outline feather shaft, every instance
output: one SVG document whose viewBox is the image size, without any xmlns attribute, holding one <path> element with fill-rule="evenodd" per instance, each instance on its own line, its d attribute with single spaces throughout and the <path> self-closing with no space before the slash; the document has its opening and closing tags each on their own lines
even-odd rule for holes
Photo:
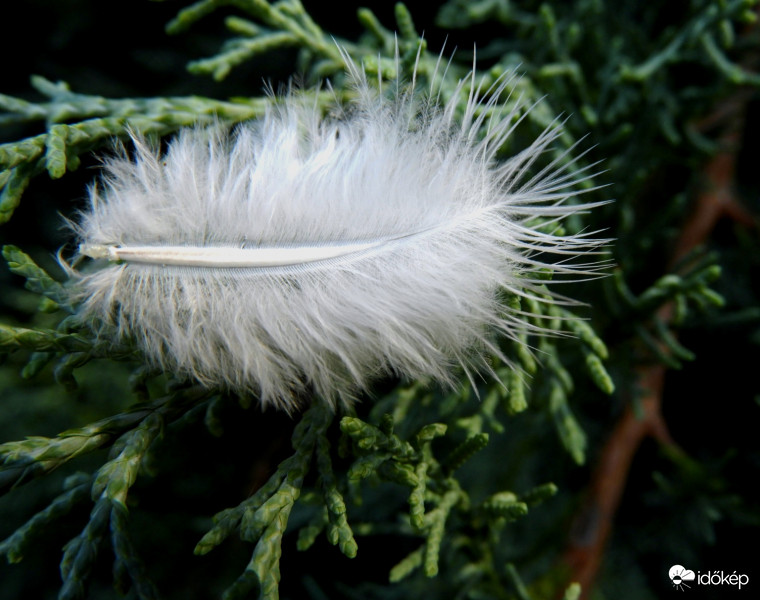
<svg viewBox="0 0 760 600">
<path fill-rule="evenodd" d="M 370 241 L 372 242 L 310 245 L 303 245 L 287 247 L 233 247 L 154 245 L 137 245 L 107 246 L 92 244 L 81 244 L 80 253 L 91 258 L 105 258 L 113 262 L 121 262 L 168 266 L 214 268 L 266 268 L 299 265 L 339 258 L 361 253 L 384 245 L 386 241 Z"/>
</svg>

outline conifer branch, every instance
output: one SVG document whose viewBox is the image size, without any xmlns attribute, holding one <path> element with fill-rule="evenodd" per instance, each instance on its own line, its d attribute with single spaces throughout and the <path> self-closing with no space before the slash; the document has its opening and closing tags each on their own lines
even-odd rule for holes
<svg viewBox="0 0 760 600">
<path fill-rule="evenodd" d="M 0 444 L 0 492 L 5 493 L 11 489 L 48 472 L 79 456 L 112 444 L 122 435 L 138 430 L 134 428 L 150 418 L 160 417 L 168 421 L 172 421 L 180 417 L 190 408 L 208 399 L 213 394 L 199 387 L 187 387 L 147 404 L 137 405 L 125 412 L 101 420 L 82 427 L 65 431 L 53 439 L 39 436 L 29 437 L 24 440 Z"/>
<path fill-rule="evenodd" d="M 223 123 L 232 124 L 260 116 L 271 101 L 267 98 L 256 98 L 243 102 L 227 102 L 194 96 L 169 98 L 114 99 L 72 92 L 65 82 L 54 83 L 40 77 L 32 77 L 32 84 L 39 92 L 48 97 L 49 101 L 36 104 L 8 96 L 0 97 L 0 121 L 7 124 L 45 120 L 48 132 L 14 142 L 0 144 L 0 223 L 7 222 L 11 217 L 31 179 L 46 170 L 52 179 L 61 178 L 67 172 L 79 167 L 80 156 L 117 138 L 123 140 L 135 135 L 164 136 L 184 127 L 205 123 Z"/>
<path fill-rule="evenodd" d="M 335 543 L 340 543 L 341 549 L 346 555 L 355 554 L 357 548 L 345 518 L 345 509 L 330 474 L 328 447 L 318 448 L 334 416 L 329 408 L 321 404 L 316 404 L 303 415 L 292 436 L 294 454 L 279 465 L 277 470 L 255 494 L 236 507 L 223 510 L 214 517 L 214 527 L 196 544 L 195 553 L 202 555 L 208 553 L 235 531 L 239 532 L 241 539 L 255 544 L 253 555 L 245 571 L 225 592 L 225 599 L 244 597 L 257 587 L 261 600 L 275 600 L 279 597 L 278 588 L 280 577 L 279 564 L 282 540 L 290 513 L 301 494 L 304 478 L 309 471 L 315 451 L 325 492 L 325 506 L 332 514 L 328 537 Z"/>
</svg>

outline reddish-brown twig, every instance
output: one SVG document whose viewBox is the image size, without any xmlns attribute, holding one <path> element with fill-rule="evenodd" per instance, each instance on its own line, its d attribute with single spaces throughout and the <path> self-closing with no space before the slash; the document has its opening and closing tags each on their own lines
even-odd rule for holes
<svg viewBox="0 0 760 600">
<path fill-rule="evenodd" d="M 640 399 L 635 412 L 630 404 L 624 412 L 601 452 L 583 508 L 576 519 L 564 559 L 570 570 L 571 580 L 581 584 L 584 599 L 589 596 L 603 560 L 605 547 L 612 530 L 614 518 L 626 484 L 631 463 L 643 440 L 649 436 L 673 449 L 677 448 L 669 433 L 661 411 L 662 395 L 667 367 L 660 362 L 641 365 L 636 370 L 636 389 L 631 391 Z M 706 242 L 718 222 L 725 217 L 746 225 L 755 225 L 753 218 L 735 199 L 733 191 L 737 144 L 740 137 L 744 110 L 732 111 L 730 124 L 721 140 L 723 150 L 711 159 L 706 167 L 703 190 L 696 199 L 693 213 L 685 223 L 672 253 L 671 266 Z M 669 303 L 660 308 L 656 316 L 664 323 L 671 322 L 674 306 Z M 669 352 L 664 346 L 662 352 Z"/>
</svg>

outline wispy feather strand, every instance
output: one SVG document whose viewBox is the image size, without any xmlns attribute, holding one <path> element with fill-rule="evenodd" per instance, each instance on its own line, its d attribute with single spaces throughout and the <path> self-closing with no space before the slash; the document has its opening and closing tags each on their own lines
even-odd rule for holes
<svg viewBox="0 0 760 600">
<path fill-rule="evenodd" d="M 153 364 L 210 385 L 258 395 L 262 403 L 291 411 L 310 388 L 329 403 L 349 403 L 379 375 L 394 374 L 452 382 L 456 366 L 470 372 L 487 366 L 488 357 L 497 351 L 493 331 L 513 338 L 530 327 L 524 316 L 510 311 L 503 302 L 504 294 L 533 294 L 537 270 L 585 276 L 596 271 L 596 264 L 575 261 L 603 243 L 591 234 L 559 236 L 529 226 L 537 217 L 557 221 L 596 205 L 568 202 L 585 176 L 564 153 L 534 175 L 536 162 L 562 133 L 562 123 L 554 123 L 523 151 L 502 163 L 495 156 L 526 113 L 518 104 L 504 115 L 493 115 L 511 82 L 505 78 L 482 94 L 472 77 L 442 106 L 420 97 L 413 85 L 389 98 L 368 84 L 363 73 L 351 69 L 357 95 L 338 117 L 326 118 L 299 94 L 288 94 L 262 118 L 228 132 L 218 127 L 182 130 L 163 154 L 137 138 L 132 159 L 124 152 L 108 161 L 102 184 L 91 189 L 90 205 L 75 227 L 81 243 L 79 254 L 106 260 L 98 268 L 72 272 L 81 301 L 81 318 L 115 327 L 119 337 L 132 339 Z M 457 99 L 468 82 L 472 88 L 462 118 L 455 118 Z M 546 254 L 567 255 L 565 260 L 545 262 Z"/>
</svg>

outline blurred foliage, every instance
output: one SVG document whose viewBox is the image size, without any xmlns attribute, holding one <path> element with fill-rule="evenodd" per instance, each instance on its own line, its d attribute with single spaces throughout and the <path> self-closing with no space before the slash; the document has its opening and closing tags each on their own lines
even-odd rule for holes
<svg viewBox="0 0 760 600">
<path fill-rule="evenodd" d="M 130 2 L 119 19 L 91 0 L 24 4 L 28 19 L 17 20 L 12 66 L 0 99 L 0 230 L 7 267 L 0 271 L 0 463 L 0 551 L 13 565 L 1 565 L 2 598 L 244 598 L 518 598 L 579 597 L 561 556 L 601 446 L 626 405 L 636 406 L 636 368 L 658 362 L 668 367 L 663 412 L 680 450 L 648 440 L 636 455 L 594 598 L 655 598 L 665 593 L 669 565 L 754 572 L 741 550 L 756 535 L 760 514 L 755 482 L 760 462 L 755 433 L 760 390 L 752 371 L 760 342 L 757 146 L 760 39 L 753 0 L 687 0 L 650 2 L 493 0 L 398 5 L 376 2 L 355 12 L 317 1 L 205 0 L 194 4 Z M 230 124 L 258 116 L 272 99 L 262 92 L 261 77 L 285 84 L 294 73 L 307 89 L 327 77 L 339 95 L 349 96 L 339 45 L 372 76 L 409 78 L 419 53 L 418 80 L 429 79 L 445 42 L 444 57 L 455 51 L 442 98 L 472 66 L 471 47 L 477 41 L 477 70 L 485 85 L 517 67 L 522 75 L 514 90 L 536 105 L 503 153 L 517 150 L 560 114 L 567 119 L 561 146 L 589 146 L 579 166 L 604 161 L 593 196 L 617 201 L 565 225 L 575 231 L 605 229 L 614 236 L 614 273 L 603 281 L 568 286 L 567 295 L 587 301 L 592 309 L 522 306 L 569 336 L 526 340 L 538 350 L 531 356 L 521 343 L 505 343 L 504 350 L 519 370 L 493 365 L 504 386 L 488 380 L 447 392 L 418 382 L 387 380 L 350 415 L 334 415 L 317 403 L 297 418 L 261 412 L 252 398 L 236 398 L 146 369 L 131 348 L 101 343 L 73 319 L 52 254 L 64 243 L 58 212 L 71 216 L 93 176 L 93 152 L 130 130 L 163 137 L 192 122 L 215 120 Z M 705 181 L 703 166 L 723 148 L 723 135 L 738 100 L 747 108 L 736 156 L 735 197 L 756 222 L 754 226 L 721 219 L 708 244 L 671 268 L 667 259 Z M 319 105 L 328 108 L 331 96 L 312 91 Z M 661 318 L 666 304 L 674 306 L 672 319 Z"/>
</svg>

